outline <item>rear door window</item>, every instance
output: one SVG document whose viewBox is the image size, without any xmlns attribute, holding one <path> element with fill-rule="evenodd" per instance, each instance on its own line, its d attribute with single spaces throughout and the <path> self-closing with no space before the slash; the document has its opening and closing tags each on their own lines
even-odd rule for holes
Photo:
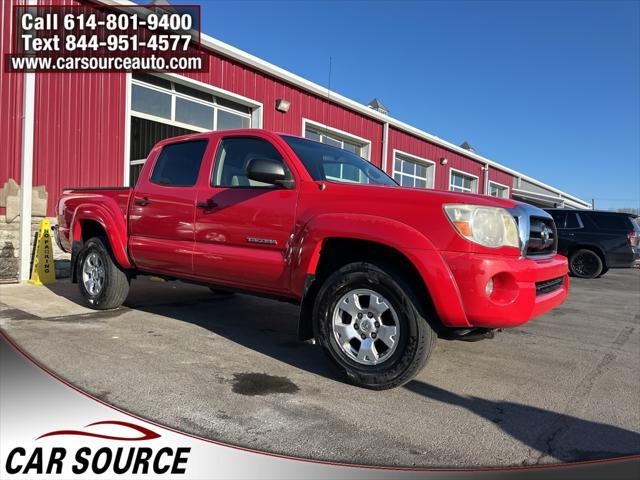
<svg viewBox="0 0 640 480">
<path fill-rule="evenodd" d="M 566 220 L 564 228 L 569 229 L 577 229 L 582 227 L 582 224 L 579 217 L 577 213 L 571 212 L 567 212 Z"/>
<path fill-rule="evenodd" d="M 164 147 L 156 160 L 150 181 L 156 184 L 166 186 L 180 186 L 182 187 L 195 185 L 199 172 L 201 164 L 207 144 L 207 140 L 197 140 L 191 141 L 169 144 Z"/>
<path fill-rule="evenodd" d="M 599 214 L 593 214 L 591 217 L 592 221 L 601 229 L 627 231 L 632 228 L 629 217 L 621 215 Z"/>
</svg>

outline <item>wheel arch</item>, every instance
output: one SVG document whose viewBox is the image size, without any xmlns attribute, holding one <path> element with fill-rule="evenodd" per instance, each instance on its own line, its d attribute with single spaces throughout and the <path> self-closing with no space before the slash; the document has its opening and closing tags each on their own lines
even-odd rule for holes
<svg viewBox="0 0 640 480">
<path fill-rule="evenodd" d="M 115 259 L 122 268 L 131 269 L 133 265 L 127 253 L 127 232 L 125 220 L 119 209 L 113 212 L 113 206 L 107 207 L 95 204 L 86 204 L 77 208 L 71 223 L 70 239 L 72 244 L 71 275 L 72 281 L 77 281 L 76 273 L 79 254 L 85 242 L 96 235 L 106 238 Z"/>
<path fill-rule="evenodd" d="M 577 251 L 583 249 L 594 251 L 600 258 L 602 262 L 603 268 L 607 268 L 606 257 L 604 253 L 604 249 L 598 245 L 590 243 L 577 243 L 573 245 L 568 249 L 568 253 L 567 257 L 570 259 L 573 254 Z"/>
<path fill-rule="evenodd" d="M 312 312 L 316 297 L 325 279 L 335 271 L 347 264 L 357 262 L 370 262 L 382 267 L 389 266 L 403 274 L 410 285 L 415 286 L 415 294 L 420 301 L 427 317 L 435 323 L 432 327 L 440 327 L 439 321 L 427 286 L 419 271 L 407 256 L 399 249 L 382 242 L 357 238 L 343 237 L 326 237 L 314 247 L 314 257 L 305 278 L 298 329 L 300 339 L 305 340 L 313 337 L 312 318 Z"/>
</svg>

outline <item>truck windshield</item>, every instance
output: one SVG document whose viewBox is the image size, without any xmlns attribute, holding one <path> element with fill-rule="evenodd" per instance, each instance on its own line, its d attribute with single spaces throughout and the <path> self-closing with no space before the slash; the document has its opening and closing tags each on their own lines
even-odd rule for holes
<svg viewBox="0 0 640 480">
<path fill-rule="evenodd" d="M 355 154 L 337 147 L 297 137 L 282 135 L 282 137 L 299 158 L 313 179 L 322 181 L 326 180 L 335 182 L 365 184 L 398 186 L 398 184 L 381 170 Z"/>
</svg>

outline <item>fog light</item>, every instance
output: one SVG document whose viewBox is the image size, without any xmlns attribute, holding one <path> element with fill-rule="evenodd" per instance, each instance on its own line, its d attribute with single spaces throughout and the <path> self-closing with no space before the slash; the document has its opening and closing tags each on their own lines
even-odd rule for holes
<svg viewBox="0 0 640 480">
<path fill-rule="evenodd" d="M 490 297 L 493 291 L 494 285 L 493 277 L 487 283 L 485 288 L 485 292 L 488 298 L 489 297 Z"/>
</svg>

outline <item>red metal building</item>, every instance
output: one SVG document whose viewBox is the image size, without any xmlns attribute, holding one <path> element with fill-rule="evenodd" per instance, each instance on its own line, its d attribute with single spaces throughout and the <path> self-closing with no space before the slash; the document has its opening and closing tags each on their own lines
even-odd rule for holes
<svg viewBox="0 0 640 480">
<path fill-rule="evenodd" d="M 7 73 L 3 68 L 0 78 L 0 108 L 2 112 L 0 186 L 10 177 L 21 183 L 21 170 L 32 161 L 32 185 L 44 185 L 48 193 L 48 215 L 54 215 L 55 204 L 62 188 L 72 186 L 126 185 L 134 182 L 147 153 L 155 142 L 165 137 L 189 132 L 242 126 L 259 127 L 312 138 L 351 149 L 386 171 L 403 184 L 420 188 L 453 189 L 517 198 L 540 205 L 590 208 L 588 203 L 500 164 L 438 138 L 371 108 L 344 97 L 253 56 L 203 34 L 202 42 L 210 54 L 210 67 L 207 73 L 158 75 L 113 73 Z M 12 6 L 17 0 L 1 2 L 0 54 L 8 53 L 13 36 Z M 39 5 L 84 3 L 74 0 L 38 0 Z M 278 100 L 288 100 L 290 107 L 286 113 L 276 108 Z M 125 0 L 116 0 L 121 5 L 131 4 Z"/>
</svg>

